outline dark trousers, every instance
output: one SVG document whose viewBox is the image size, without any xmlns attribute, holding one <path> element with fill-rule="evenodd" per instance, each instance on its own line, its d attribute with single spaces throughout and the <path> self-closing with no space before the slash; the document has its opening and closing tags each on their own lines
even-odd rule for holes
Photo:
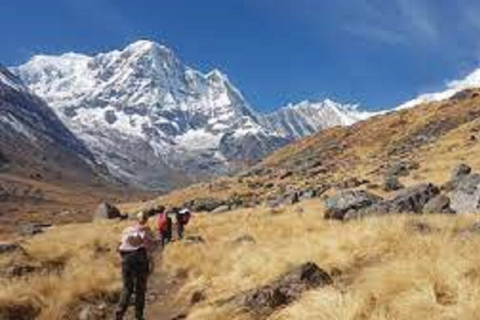
<svg viewBox="0 0 480 320">
<path fill-rule="evenodd" d="M 172 241 L 172 232 L 171 230 L 169 231 L 164 231 L 160 232 L 161 241 L 162 243 L 162 247 L 164 247 L 169 243 Z"/>
<path fill-rule="evenodd" d="M 122 261 L 122 267 L 123 287 L 117 312 L 117 320 L 123 319 L 131 300 L 132 294 L 135 293 L 135 309 L 136 319 L 144 319 L 145 297 L 147 287 L 147 283 L 149 271 L 149 263 L 146 251 L 145 249 L 140 249 L 134 252 L 121 253 Z"/>
<path fill-rule="evenodd" d="M 177 222 L 177 234 L 179 239 L 182 239 L 184 234 L 184 224 L 180 222 Z"/>
</svg>

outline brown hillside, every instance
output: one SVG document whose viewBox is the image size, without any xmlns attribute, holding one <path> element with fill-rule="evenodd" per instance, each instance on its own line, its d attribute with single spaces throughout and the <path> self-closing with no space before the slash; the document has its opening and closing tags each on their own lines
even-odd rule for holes
<svg viewBox="0 0 480 320">
<path fill-rule="evenodd" d="M 466 90 L 445 101 L 421 105 L 417 107 L 377 116 L 349 127 L 338 127 L 326 130 L 281 149 L 274 153 L 258 165 L 237 177 L 223 178 L 208 184 L 198 184 L 162 197 L 153 202 L 171 205 L 181 205 L 193 199 L 212 197 L 216 199 L 227 200 L 233 197 L 240 198 L 248 205 L 253 205 L 268 199 L 274 199 L 294 190 L 314 189 L 323 191 L 346 184 L 354 184 L 363 181 L 369 181 L 370 188 L 380 184 L 386 171 L 400 163 L 404 163 L 412 169 L 410 175 L 402 178 L 402 183 L 409 185 L 419 181 L 445 182 L 452 168 L 460 162 L 466 162 L 476 169 L 480 169 L 480 160 L 477 155 L 480 151 L 479 135 L 480 127 L 480 90 Z M 137 205 L 126 205 L 127 210 L 139 209 Z"/>
</svg>

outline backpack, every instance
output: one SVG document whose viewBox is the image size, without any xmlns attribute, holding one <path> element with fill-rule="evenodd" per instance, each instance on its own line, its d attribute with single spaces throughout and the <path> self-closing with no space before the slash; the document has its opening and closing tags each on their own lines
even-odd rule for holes
<svg viewBox="0 0 480 320">
<path fill-rule="evenodd" d="M 165 213 L 160 213 L 157 218 L 157 226 L 156 226 L 158 231 L 163 232 L 167 231 L 168 227 L 168 215 Z"/>
</svg>

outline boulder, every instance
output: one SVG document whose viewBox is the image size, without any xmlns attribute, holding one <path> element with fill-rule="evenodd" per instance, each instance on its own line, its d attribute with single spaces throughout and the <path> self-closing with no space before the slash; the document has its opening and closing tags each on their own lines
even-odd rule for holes
<svg viewBox="0 0 480 320">
<path fill-rule="evenodd" d="M 5 242 L 1 243 L 0 241 L 0 254 L 4 254 L 14 252 L 22 249 L 20 245 L 18 243 L 12 242 Z"/>
<path fill-rule="evenodd" d="M 460 179 L 453 189 L 450 194 L 451 203 L 451 207 L 455 212 L 460 213 L 480 213 L 480 174 L 470 174 Z"/>
<path fill-rule="evenodd" d="M 367 216 L 388 214 L 401 213 L 422 213 L 424 207 L 429 201 L 437 196 L 440 192 L 439 188 L 432 184 L 428 183 L 415 186 L 397 192 L 397 193 L 393 199 L 383 201 L 361 210 L 351 211 L 346 214 L 344 218 L 346 220 L 366 217 Z"/>
<path fill-rule="evenodd" d="M 404 186 L 400 183 L 399 178 L 395 175 L 386 175 L 384 178 L 382 185 L 382 189 L 385 191 L 389 192 L 392 191 L 396 191 L 404 188 Z"/>
<path fill-rule="evenodd" d="M 332 285 L 333 281 L 329 274 L 322 270 L 315 263 L 309 262 L 298 266 L 280 276 L 268 284 L 261 287 L 244 292 L 225 301 L 244 307 L 250 312 L 266 316 L 272 313 L 276 310 L 289 304 L 299 299 L 304 292 L 316 288 Z"/>
<path fill-rule="evenodd" d="M 382 198 L 363 190 L 345 190 L 347 191 L 342 191 L 327 199 L 326 202 L 326 208 L 325 219 L 332 219 L 343 220 L 346 214 L 351 211 L 355 211 L 360 210 L 373 205 L 381 201 Z"/>
<path fill-rule="evenodd" d="M 463 163 L 458 165 L 452 170 L 450 181 L 451 179 L 451 181 L 460 179 L 472 173 L 472 169 L 471 167 Z"/>
<path fill-rule="evenodd" d="M 224 213 L 230 211 L 230 207 L 227 205 L 222 205 L 218 207 L 213 210 L 212 213 L 217 214 Z"/>
<path fill-rule="evenodd" d="M 350 178 L 349 178 L 336 184 L 336 187 L 339 189 L 349 189 L 356 188 L 365 184 L 369 183 L 369 181 L 364 179 L 360 179 L 356 177 L 352 177 Z"/>
<path fill-rule="evenodd" d="M 417 168 L 419 167 L 418 163 L 407 160 L 403 160 L 403 161 L 396 162 L 390 165 L 386 171 L 386 176 L 407 176 L 409 175 L 411 170 L 419 169 Z"/>
<path fill-rule="evenodd" d="M 472 168 L 465 164 L 458 164 L 452 171 L 450 179 L 443 187 L 444 190 L 451 191 L 455 189 L 459 186 L 463 179 L 467 178 L 472 172 Z"/>
<path fill-rule="evenodd" d="M 28 224 L 23 224 L 18 227 L 18 232 L 21 236 L 30 237 L 44 232 L 44 229 L 51 227 L 51 224 L 39 223 L 26 223 Z"/>
<path fill-rule="evenodd" d="M 189 207 L 192 211 L 197 212 L 211 212 L 215 210 L 217 208 L 225 204 L 224 201 L 218 200 L 212 197 L 204 197 L 206 198 L 201 198 L 193 200 L 191 202 L 184 204 L 184 207 Z"/>
<path fill-rule="evenodd" d="M 119 209 L 112 205 L 106 202 L 102 202 L 97 208 L 94 214 L 94 218 L 95 220 L 104 219 L 113 219 L 122 218 L 122 216 Z"/>
<path fill-rule="evenodd" d="M 450 207 L 450 199 L 448 196 L 444 195 L 438 195 L 430 200 L 426 203 L 423 209 L 423 213 L 427 214 L 440 213 L 446 213 L 451 214 L 456 212 Z"/>
</svg>

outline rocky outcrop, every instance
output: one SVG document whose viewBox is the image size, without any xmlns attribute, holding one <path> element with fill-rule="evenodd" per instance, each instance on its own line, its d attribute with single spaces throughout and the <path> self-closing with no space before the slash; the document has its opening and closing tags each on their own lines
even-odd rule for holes
<svg viewBox="0 0 480 320">
<path fill-rule="evenodd" d="M 452 214 L 456 212 L 450 207 L 450 199 L 448 196 L 444 195 L 439 195 L 427 202 L 423 209 L 423 213 L 429 214 L 434 213 L 448 213 Z"/>
<path fill-rule="evenodd" d="M 230 303 L 246 308 L 249 312 L 266 316 L 272 313 L 276 310 L 289 304 L 299 299 L 304 292 L 316 288 L 332 285 L 333 281 L 329 274 L 320 268 L 313 262 L 309 262 L 298 266 L 280 276 L 270 283 L 258 288 L 253 289 L 221 302 L 221 304 Z"/>
<path fill-rule="evenodd" d="M 453 188 L 450 194 L 451 201 L 451 205 L 452 209 L 459 213 L 476 213 L 480 212 L 480 174 L 469 174 L 462 177 L 458 177 L 455 181 Z"/>
<path fill-rule="evenodd" d="M 123 217 L 119 209 L 112 205 L 106 202 L 100 204 L 97 208 L 96 212 L 94 214 L 94 220 L 111 219 L 116 219 L 123 218 Z"/>
<path fill-rule="evenodd" d="M 439 188 L 429 183 L 415 186 L 399 191 L 393 199 L 383 201 L 361 210 L 352 210 L 345 215 L 344 219 L 348 220 L 349 219 L 362 218 L 362 217 L 378 215 L 400 213 L 422 213 L 424 207 L 429 201 L 437 196 L 440 192 Z"/>
<path fill-rule="evenodd" d="M 343 220 L 345 216 L 349 213 L 353 213 L 373 205 L 380 202 L 382 198 L 363 190 L 349 190 L 345 191 L 342 191 L 331 197 L 327 199 L 326 204 L 326 208 L 325 219 L 332 219 Z"/>
</svg>

